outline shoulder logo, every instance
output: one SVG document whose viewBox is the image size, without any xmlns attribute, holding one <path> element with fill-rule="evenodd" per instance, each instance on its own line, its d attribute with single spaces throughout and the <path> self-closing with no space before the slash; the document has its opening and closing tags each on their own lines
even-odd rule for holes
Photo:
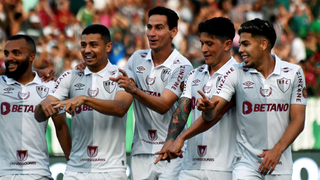
<svg viewBox="0 0 320 180">
<path fill-rule="evenodd" d="M 285 67 L 281 69 L 284 73 L 287 73 L 292 70 L 292 69 L 288 67 Z"/>
<path fill-rule="evenodd" d="M 211 89 L 212 89 L 212 85 L 210 86 L 208 86 L 204 85 L 202 91 L 203 89 L 203 92 L 207 94 L 210 93 Z"/>
<path fill-rule="evenodd" d="M 156 141 L 158 139 L 157 130 L 148 130 L 148 137 L 150 141 Z"/>
<path fill-rule="evenodd" d="M 199 70 L 199 72 L 203 72 L 203 71 L 205 68 L 203 65 Z"/>
<path fill-rule="evenodd" d="M 88 93 L 87 91 L 88 95 L 88 96 L 92 97 L 96 97 L 97 96 L 99 92 L 99 88 L 95 89 L 97 90 L 91 90 L 89 87 L 88 89 Z"/>
<path fill-rule="evenodd" d="M 19 91 L 18 94 L 18 98 L 22 100 L 25 100 L 29 98 L 30 96 L 30 92 L 24 93 L 23 93 Z"/>
<path fill-rule="evenodd" d="M 243 83 L 244 89 L 252 89 L 254 88 L 250 86 L 254 85 L 254 83 L 250 81 L 247 81 Z"/>
<path fill-rule="evenodd" d="M 245 72 L 248 72 L 249 70 L 249 68 L 245 66 L 241 66 L 243 67 L 239 67 Z"/>
<path fill-rule="evenodd" d="M 113 70 L 115 71 L 110 71 L 111 76 L 112 75 L 115 75 L 118 70 Z"/>
<path fill-rule="evenodd" d="M 136 67 L 137 69 L 136 73 L 143 73 L 144 69 L 145 70 L 144 66 L 140 66 Z"/>
<path fill-rule="evenodd" d="M 152 77 L 147 76 L 146 79 L 146 83 L 149 85 L 153 85 L 155 82 L 156 77 L 150 78 Z"/>
<path fill-rule="evenodd" d="M 277 84 L 280 90 L 284 93 L 288 90 L 291 84 L 291 80 L 283 77 L 284 78 L 278 79 L 277 80 Z"/>
<path fill-rule="evenodd" d="M 164 82 L 167 80 L 171 73 L 171 69 L 167 68 L 166 68 L 162 70 L 161 75 L 161 80 Z"/>
<path fill-rule="evenodd" d="M 43 86 L 36 86 L 36 91 L 38 95 L 42 98 L 48 97 L 47 96 L 49 92 L 49 88 L 42 85 Z"/>
<path fill-rule="evenodd" d="M 180 62 L 177 58 L 177 60 L 174 60 L 173 64 L 180 64 Z"/>
<path fill-rule="evenodd" d="M 263 89 L 261 86 L 260 88 L 260 94 L 264 97 L 269 97 L 272 93 L 272 88 L 271 87 L 268 89 Z"/>
<path fill-rule="evenodd" d="M 97 156 L 98 152 L 98 146 L 87 146 L 87 155 L 92 158 Z"/>
<path fill-rule="evenodd" d="M 192 86 L 198 86 L 201 81 L 202 80 L 197 79 L 192 81 Z"/>
<path fill-rule="evenodd" d="M 16 155 L 17 160 L 20 161 L 26 161 L 28 158 L 28 150 L 17 150 Z"/>
<path fill-rule="evenodd" d="M 116 82 L 109 80 L 107 81 L 103 81 L 103 85 L 105 90 L 110 94 L 115 90 L 116 86 Z"/>
<path fill-rule="evenodd" d="M 79 90 L 83 90 L 82 86 L 83 88 L 85 85 L 81 83 L 78 83 L 73 86 L 77 88 L 75 89 L 76 91 Z"/>
<path fill-rule="evenodd" d="M 14 92 L 10 92 L 14 90 L 14 88 L 10 87 L 6 87 L 8 88 L 3 89 L 4 93 L 12 93 Z"/>
<path fill-rule="evenodd" d="M 80 78 L 81 77 L 84 75 L 84 72 L 80 71 L 82 72 L 78 72 L 77 74 Z"/>
<path fill-rule="evenodd" d="M 197 150 L 199 157 L 204 157 L 206 155 L 207 151 L 207 146 L 205 145 L 198 145 L 198 149 Z"/>
<path fill-rule="evenodd" d="M 148 53 L 147 52 L 143 52 L 140 54 L 142 58 L 145 58 Z"/>
</svg>

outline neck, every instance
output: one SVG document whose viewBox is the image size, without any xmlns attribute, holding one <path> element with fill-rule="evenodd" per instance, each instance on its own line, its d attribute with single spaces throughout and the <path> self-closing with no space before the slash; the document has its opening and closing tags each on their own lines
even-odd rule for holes
<svg viewBox="0 0 320 180">
<path fill-rule="evenodd" d="M 214 64 L 209 65 L 209 73 L 211 77 L 216 71 L 217 71 L 225 64 L 229 61 L 231 57 L 229 53 L 227 54 L 225 54 L 224 57 L 218 59 L 222 59 Z"/>
<path fill-rule="evenodd" d="M 100 71 L 106 67 L 108 63 L 108 57 L 104 58 L 104 59 L 99 61 L 96 65 L 90 66 L 88 66 L 88 68 L 91 72 L 96 73 Z"/>
<path fill-rule="evenodd" d="M 259 72 L 266 78 L 273 72 L 275 65 L 275 59 L 271 56 L 270 52 L 268 55 L 264 56 L 261 62 L 263 62 L 256 68 L 258 72 Z"/>
<path fill-rule="evenodd" d="M 24 74 L 17 79 L 14 79 L 21 84 L 25 85 L 26 84 L 32 81 L 33 81 L 33 80 L 35 76 L 36 75 L 32 72 L 31 68 L 30 70 L 28 69 Z"/>
<path fill-rule="evenodd" d="M 164 62 L 165 62 L 165 61 L 170 55 L 173 51 L 173 48 L 172 50 L 170 46 L 170 49 L 162 50 L 158 51 L 156 50 L 152 50 L 151 53 L 153 62 L 155 67 L 156 67 Z"/>
</svg>

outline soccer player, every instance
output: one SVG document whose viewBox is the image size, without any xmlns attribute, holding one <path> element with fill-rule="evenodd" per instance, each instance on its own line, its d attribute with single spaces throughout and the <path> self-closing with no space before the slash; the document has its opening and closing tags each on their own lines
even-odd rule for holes
<svg viewBox="0 0 320 180">
<path fill-rule="evenodd" d="M 233 179 L 269 179 L 274 180 L 283 179 L 287 180 L 291 179 L 292 169 L 292 161 L 290 145 L 302 131 L 304 127 L 306 102 L 307 98 L 304 75 L 301 67 L 281 60 L 276 56 L 270 53 L 276 39 L 276 34 L 272 25 L 267 21 L 255 19 L 242 24 L 238 31 L 240 38 L 240 47 L 239 51 L 245 62 L 229 68 L 223 76 L 211 101 L 204 96 L 201 92 L 203 98 L 199 99 L 198 109 L 203 110 L 202 116 L 206 121 L 211 121 L 233 95 L 236 94 L 236 111 L 237 137 L 236 150 L 234 162 Z"/>
<path fill-rule="evenodd" d="M 74 179 L 106 179 L 110 180 L 117 179 L 127 179 L 126 170 L 127 166 L 126 161 L 125 141 L 126 121 L 126 114 L 132 102 L 133 96 L 120 88 L 118 84 L 108 79 L 111 77 L 117 77 L 122 73 L 128 77 L 125 71 L 121 70 L 119 71 L 118 67 L 109 63 L 108 54 L 112 47 L 109 30 L 105 26 L 96 24 L 88 26 L 83 30 L 81 38 L 81 52 L 86 64 L 86 68 L 83 72 L 79 70 L 72 70 L 64 72 L 58 79 L 56 83 L 56 90 L 47 97 L 36 110 L 39 115 L 38 120 L 58 113 L 61 106 L 65 106 L 65 110 L 73 115 L 72 120 L 72 147 L 64 178 L 65 180 Z M 68 98 L 70 99 L 64 102 L 58 102 L 64 100 Z"/>
<path fill-rule="evenodd" d="M 174 141 L 183 130 L 188 118 L 190 111 L 192 111 L 192 124 L 201 116 L 201 111 L 196 109 L 196 105 L 197 99 L 201 97 L 197 91 L 198 90 L 204 91 L 206 97 L 211 98 L 213 94 L 212 92 L 216 91 L 218 83 L 225 71 L 229 69 L 236 61 L 230 54 L 230 50 L 232 46 L 232 42 L 235 35 L 235 29 L 233 24 L 229 19 L 221 17 L 217 17 L 198 24 L 198 31 L 200 34 L 200 39 L 203 55 L 205 58 L 205 64 L 191 71 L 187 77 L 184 89 L 177 108 L 173 114 L 167 137 L 166 142 L 161 151 L 155 154 L 160 154 L 156 163 L 162 158 L 167 160 L 167 154 L 164 155 Z M 224 180 L 232 179 L 232 162 L 235 149 L 235 134 L 236 130 L 234 121 L 235 117 L 235 108 L 228 111 L 216 125 L 205 132 L 188 140 L 186 149 L 182 164 L 182 169 L 179 175 L 179 179 L 183 180 L 188 179 L 211 179 L 215 180 L 226 179 Z M 217 24 L 221 28 L 215 28 Z M 211 127 L 209 124 L 207 127 Z"/>
<path fill-rule="evenodd" d="M 47 119 L 40 123 L 35 120 L 34 115 L 35 107 L 47 96 L 49 92 L 53 90 L 54 85 L 54 81 L 46 82 L 42 82 L 41 79 L 35 71 L 32 71 L 32 63 L 35 58 L 36 49 L 35 42 L 29 36 L 23 35 L 16 35 L 9 38 L 5 46 L 4 53 L 4 59 L 6 67 L 5 75 L 0 75 L 0 108 L 1 112 L 0 119 L 0 180 L 5 180 L 9 179 L 13 180 L 26 179 L 52 179 L 49 167 L 49 160 L 46 137 Z M 52 118 L 55 125 L 58 139 L 68 161 L 71 147 L 71 138 L 68 126 L 66 122 L 65 113 Z"/>
<path fill-rule="evenodd" d="M 184 79 L 192 69 L 191 63 L 176 50 L 171 47 L 172 40 L 176 35 L 178 31 L 177 25 L 179 17 L 173 10 L 163 7 L 155 7 L 148 12 L 149 19 L 147 25 L 147 30 L 146 34 L 148 38 L 150 49 L 146 50 L 138 50 L 129 59 L 126 67 L 133 72 L 136 86 L 129 83 L 123 88 L 129 93 L 133 95 L 134 100 L 135 129 L 131 153 L 131 159 L 132 177 L 134 180 L 173 179 L 177 179 L 178 174 L 180 167 L 181 159 L 176 159 L 169 163 L 165 161 L 155 164 L 153 163 L 157 158 L 156 152 L 160 151 L 161 147 L 165 142 L 167 132 L 172 114 L 177 106 L 177 101 L 182 92 Z M 120 76 L 113 80 L 123 82 L 125 76 Z"/>
</svg>

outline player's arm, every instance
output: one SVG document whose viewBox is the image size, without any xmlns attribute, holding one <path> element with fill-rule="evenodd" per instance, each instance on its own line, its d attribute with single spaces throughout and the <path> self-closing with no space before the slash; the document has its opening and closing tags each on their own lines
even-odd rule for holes
<svg viewBox="0 0 320 180">
<path fill-rule="evenodd" d="M 267 173 L 271 174 L 274 170 L 279 161 L 282 154 L 293 142 L 302 131 L 304 129 L 305 117 L 305 111 L 306 107 L 305 105 L 297 104 L 291 104 L 290 107 L 290 114 L 291 122 L 285 131 L 282 137 L 281 138 L 274 147 L 270 150 L 266 151 L 258 156 L 259 157 L 264 158 L 260 165 L 258 170 L 259 170 L 261 174 L 267 174 Z"/>
<path fill-rule="evenodd" d="M 44 100 L 40 102 L 40 104 L 36 106 L 35 111 L 35 119 L 39 122 L 41 122 L 47 120 L 49 117 L 54 115 L 58 113 L 58 111 L 54 108 L 53 107 L 51 103 L 57 101 L 59 101 L 56 97 L 49 95 Z"/>
<path fill-rule="evenodd" d="M 72 143 L 70 131 L 67 123 L 66 122 L 66 117 L 65 113 L 63 113 L 58 115 L 52 116 L 52 119 L 54 123 L 56 131 L 56 135 L 59 141 L 61 147 L 64 153 L 67 160 L 68 162 L 71 149 L 71 141 Z"/>
</svg>

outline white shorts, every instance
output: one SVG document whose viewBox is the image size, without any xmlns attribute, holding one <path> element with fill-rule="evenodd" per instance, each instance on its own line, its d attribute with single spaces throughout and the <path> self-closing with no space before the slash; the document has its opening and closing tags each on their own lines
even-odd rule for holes
<svg viewBox="0 0 320 180">
<path fill-rule="evenodd" d="M 44 176 L 32 174 L 17 174 L 13 175 L 10 175 L 0 176 L 0 180 L 30 180 L 28 179 L 33 180 L 53 180 L 53 178 L 49 176 Z"/>
<path fill-rule="evenodd" d="M 205 170 L 181 170 L 179 174 L 179 180 L 231 180 L 232 178 L 232 172 L 230 171 L 223 171 Z"/>
<path fill-rule="evenodd" d="M 181 158 L 172 159 L 169 164 L 167 161 L 160 161 L 156 164 L 154 164 L 155 161 L 158 157 L 158 155 L 152 154 L 139 154 L 131 156 L 131 170 L 132 168 L 131 180 L 176 180 L 178 179 L 179 171 L 181 170 L 181 166 L 182 160 Z"/>
<path fill-rule="evenodd" d="M 259 172 L 249 168 L 249 167 L 238 165 L 234 167 L 232 175 L 232 180 L 240 180 L 238 179 L 245 180 L 290 180 L 292 179 L 292 175 L 288 174 L 282 174 L 268 175 L 264 176 L 259 173 Z"/>
<path fill-rule="evenodd" d="M 76 172 L 66 171 L 64 174 L 63 180 L 101 180 L 126 180 L 128 179 L 125 171 L 103 172 Z"/>
</svg>

